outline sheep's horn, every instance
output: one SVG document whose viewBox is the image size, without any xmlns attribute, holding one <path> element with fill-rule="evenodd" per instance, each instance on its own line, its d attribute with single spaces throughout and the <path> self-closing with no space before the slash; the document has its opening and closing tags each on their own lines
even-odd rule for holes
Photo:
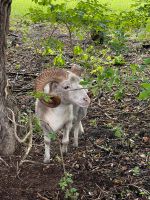
<svg viewBox="0 0 150 200">
<path fill-rule="evenodd" d="M 72 64 L 71 67 L 71 72 L 77 75 L 77 76 L 81 76 L 84 71 L 84 69 L 80 66 L 76 64 Z"/>
<path fill-rule="evenodd" d="M 36 80 L 35 85 L 36 92 L 43 92 L 44 90 L 44 88 L 47 83 L 54 82 L 59 82 L 57 83 L 64 81 L 62 80 L 67 79 L 68 74 L 67 73 L 64 69 L 56 69 L 52 68 L 54 69 L 49 69 L 45 70 L 41 73 L 42 74 L 38 76 Z M 45 101 L 43 97 L 40 98 L 40 101 L 47 106 L 53 108 L 58 106 L 61 102 L 61 100 L 59 96 L 52 95 L 48 94 L 50 96 L 50 100 L 49 102 Z"/>
</svg>

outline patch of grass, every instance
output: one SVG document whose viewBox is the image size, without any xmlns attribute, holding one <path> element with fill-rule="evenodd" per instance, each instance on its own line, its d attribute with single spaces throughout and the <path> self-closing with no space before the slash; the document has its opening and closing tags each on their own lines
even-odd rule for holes
<svg viewBox="0 0 150 200">
<path fill-rule="evenodd" d="M 115 10 L 122 11 L 123 10 L 130 9 L 131 6 L 134 2 L 131 0 L 110 0 L 112 1 L 108 0 L 102 0 L 101 2 L 105 3 L 110 4 L 111 8 Z"/>
<path fill-rule="evenodd" d="M 37 5 L 33 2 L 31 1 L 33 0 L 13 0 L 12 3 L 12 11 L 11 16 L 13 17 L 17 17 L 15 16 L 21 17 L 25 15 L 27 12 L 28 14 L 28 9 L 31 7 L 36 7 Z M 102 4 L 103 3 L 111 4 L 109 5 L 113 8 L 112 9 L 120 11 L 123 10 L 129 9 L 133 1 L 131 0 L 125 0 L 127 1 L 119 0 L 111 0 L 113 1 L 107 0 L 101 0 Z M 70 2 L 68 2 L 69 6 L 74 6 L 76 1 L 78 0 L 73 0 Z M 58 2 L 57 0 L 57 3 L 60 2 L 64 1 L 63 0 L 59 0 Z"/>
<path fill-rule="evenodd" d="M 33 2 L 31 1 L 33 0 L 14 0 L 12 1 L 12 5 L 11 16 L 14 17 L 21 17 L 25 15 L 25 14 L 29 12 L 29 8 L 32 7 L 36 7 L 37 5 Z"/>
</svg>

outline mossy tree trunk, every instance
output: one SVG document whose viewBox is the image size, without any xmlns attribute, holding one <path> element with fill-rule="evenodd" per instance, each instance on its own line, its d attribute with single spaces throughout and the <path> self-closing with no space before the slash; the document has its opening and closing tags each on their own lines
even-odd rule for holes
<svg viewBox="0 0 150 200">
<path fill-rule="evenodd" d="M 7 85 L 6 76 L 5 60 L 6 58 L 5 54 L 6 46 L 6 36 L 8 32 L 9 24 L 9 20 L 11 5 L 11 0 L 0 0 L 0 154 L 7 155 L 8 155 L 13 153 L 15 149 L 15 141 L 14 134 L 8 119 L 7 114 L 8 110 L 7 109 L 7 104 L 6 85 Z"/>
</svg>

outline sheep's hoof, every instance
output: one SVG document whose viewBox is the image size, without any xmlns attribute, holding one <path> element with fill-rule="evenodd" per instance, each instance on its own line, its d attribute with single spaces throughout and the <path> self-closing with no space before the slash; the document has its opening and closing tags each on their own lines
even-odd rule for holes
<svg viewBox="0 0 150 200">
<path fill-rule="evenodd" d="M 44 163 L 46 164 L 50 163 L 50 159 L 48 158 L 44 158 Z"/>
<path fill-rule="evenodd" d="M 62 153 L 65 154 L 66 154 L 68 150 L 66 145 L 63 145 L 62 148 Z"/>
<path fill-rule="evenodd" d="M 78 148 L 78 143 L 73 143 L 73 147 Z"/>
<path fill-rule="evenodd" d="M 78 139 L 74 139 L 73 143 L 73 147 L 77 148 L 78 146 Z"/>
</svg>

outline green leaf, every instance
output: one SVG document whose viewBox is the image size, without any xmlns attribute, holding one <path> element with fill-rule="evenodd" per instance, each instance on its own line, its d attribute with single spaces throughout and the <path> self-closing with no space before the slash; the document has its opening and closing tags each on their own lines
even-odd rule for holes
<svg viewBox="0 0 150 200">
<path fill-rule="evenodd" d="M 134 74 L 138 71 L 136 70 L 140 67 L 136 64 L 131 64 L 130 67 L 132 71 L 132 74 Z"/>
<path fill-rule="evenodd" d="M 150 63 L 150 58 L 145 58 L 143 61 L 145 65 L 149 65 Z"/>
<path fill-rule="evenodd" d="M 116 100 L 121 100 L 124 94 L 124 88 L 121 88 L 115 92 L 114 96 Z"/>
<path fill-rule="evenodd" d="M 80 55 L 83 51 L 81 47 L 79 46 L 75 46 L 73 51 L 75 55 Z"/>
<path fill-rule="evenodd" d="M 113 128 L 115 136 L 118 138 L 122 138 L 124 135 L 124 133 L 121 127 L 119 126 L 117 126 Z"/>
<path fill-rule="evenodd" d="M 140 92 L 138 99 L 141 100 L 146 100 L 150 98 L 150 90 L 142 90 L 144 91 Z"/>
<path fill-rule="evenodd" d="M 54 58 L 54 65 L 60 66 L 58 65 L 63 66 L 64 66 L 65 62 L 65 61 L 62 56 L 61 54 L 57 56 Z"/>
<path fill-rule="evenodd" d="M 89 82 L 88 80 L 81 80 L 80 83 L 81 85 L 86 86 L 90 83 Z"/>
<path fill-rule="evenodd" d="M 150 83 L 142 83 L 141 85 L 144 89 L 149 90 L 150 90 Z"/>
<path fill-rule="evenodd" d="M 55 141 L 57 136 L 55 132 L 50 132 L 49 134 L 48 132 L 48 137 L 52 140 L 54 141 L 54 139 Z"/>
</svg>

